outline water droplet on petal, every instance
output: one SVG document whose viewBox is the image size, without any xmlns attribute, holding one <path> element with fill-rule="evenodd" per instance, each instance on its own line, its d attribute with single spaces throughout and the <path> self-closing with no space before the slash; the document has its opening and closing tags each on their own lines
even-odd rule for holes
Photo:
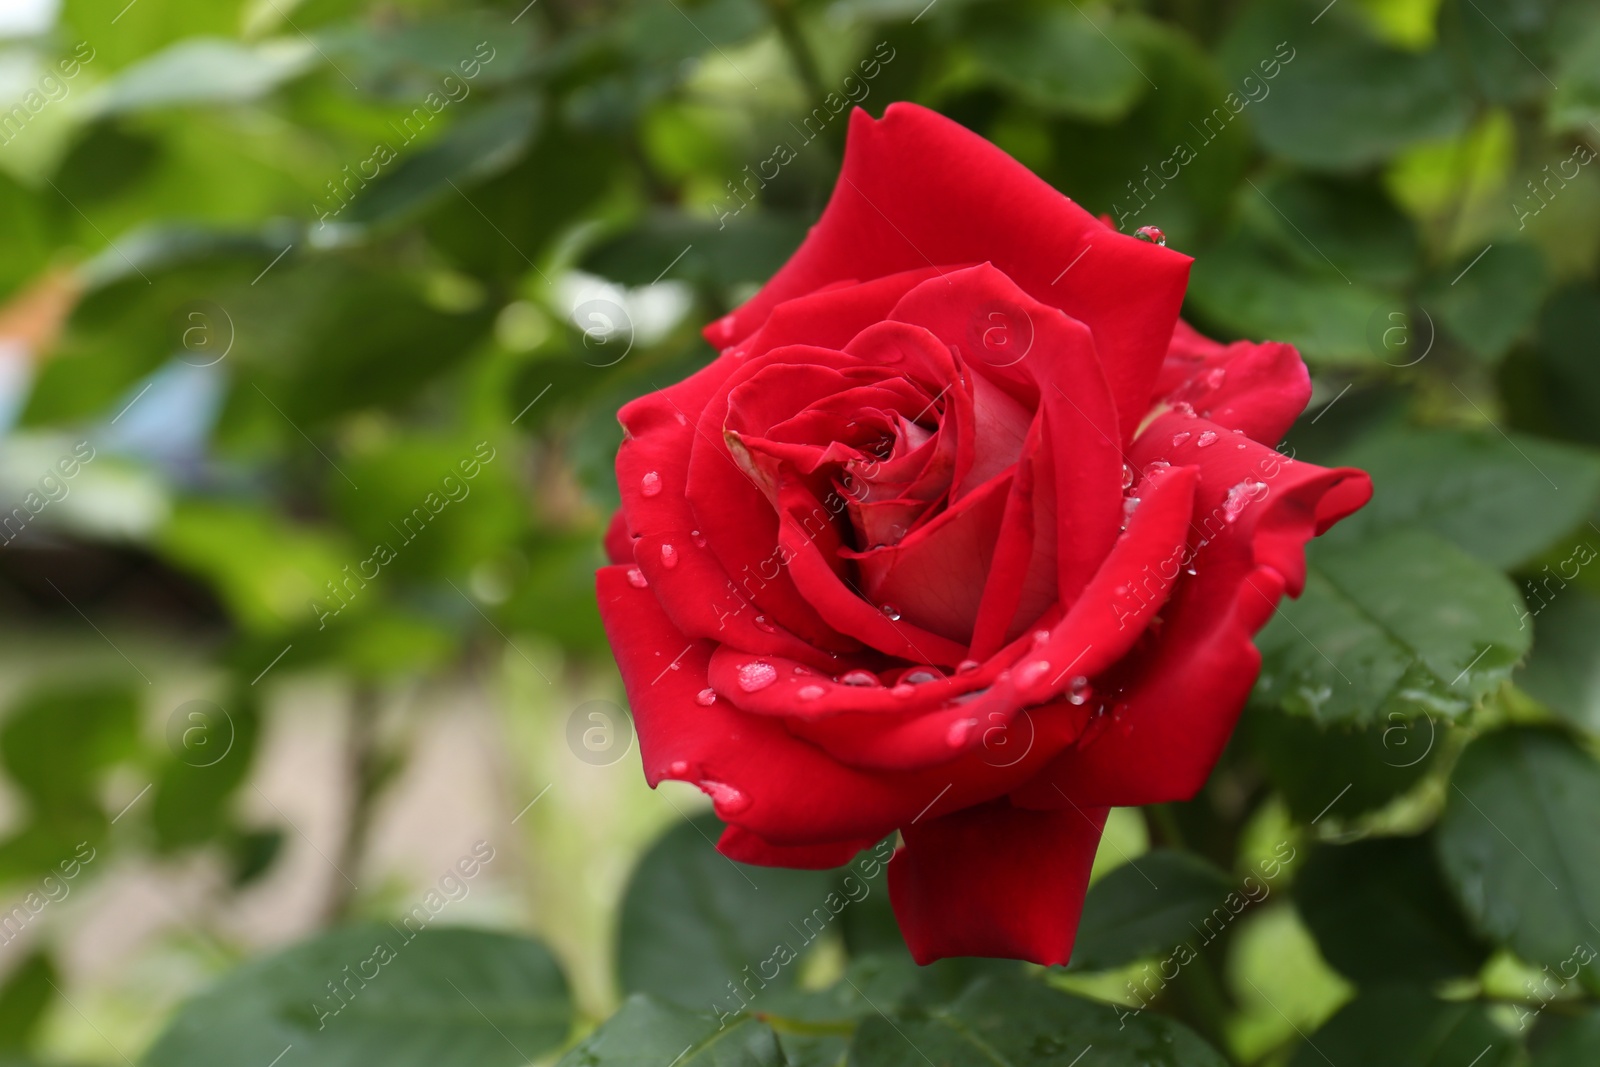
<svg viewBox="0 0 1600 1067">
<path fill-rule="evenodd" d="M 753 622 L 757 629 L 767 633 L 776 633 L 776 626 L 764 615 L 758 615 L 754 617 Z"/>
<path fill-rule="evenodd" d="M 1186 431 L 1175 434 L 1172 439 L 1173 448 L 1179 446 L 1190 439 L 1192 434 Z"/>
<path fill-rule="evenodd" d="M 1148 478 L 1171 469 L 1171 464 L 1163 460 L 1155 460 L 1145 465 L 1144 474 Z"/>
<path fill-rule="evenodd" d="M 1237 445 L 1237 449 L 1244 450 L 1248 447 L 1246 443 L 1241 442 Z"/>
<path fill-rule="evenodd" d="M 1087 677 L 1080 675 L 1073 678 L 1069 683 L 1067 694 L 1068 701 L 1075 705 L 1081 706 L 1088 700 L 1091 694 L 1091 689 Z"/>
<path fill-rule="evenodd" d="M 1143 226 L 1136 230 L 1134 236 L 1139 239 L 1162 246 L 1166 246 L 1166 237 L 1162 230 L 1154 226 Z"/>
<path fill-rule="evenodd" d="M 630 567 L 626 573 L 627 582 L 634 587 L 642 589 L 648 587 L 649 583 L 647 579 L 639 568 L 635 567 Z"/>
<path fill-rule="evenodd" d="M 1239 517 L 1252 501 L 1257 500 L 1267 488 L 1264 482 L 1244 480 L 1229 489 L 1223 502 L 1224 521 L 1231 524 Z"/>
<path fill-rule="evenodd" d="M 899 621 L 902 616 L 899 610 L 891 604 L 886 603 L 880 606 L 880 610 L 883 615 L 891 621 Z"/>
<path fill-rule="evenodd" d="M 750 808 L 751 801 L 742 791 L 728 784 L 712 780 L 702 780 L 697 783 L 700 789 L 711 797 L 718 812 L 730 815 L 736 815 Z"/>
<path fill-rule="evenodd" d="M 1134 483 L 1135 477 L 1134 471 L 1130 465 L 1124 463 L 1122 469 L 1122 488 L 1125 490 L 1132 487 Z"/>
<path fill-rule="evenodd" d="M 890 690 L 891 694 L 899 698 L 907 698 L 915 694 L 915 687 L 911 685 L 903 682 L 894 686 Z"/>
<path fill-rule="evenodd" d="M 1040 629 L 1033 632 L 1031 639 L 1033 647 L 1037 648 L 1047 643 L 1050 639 L 1050 632 L 1044 629 Z"/>
<path fill-rule="evenodd" d="M 1204 377 L 1204 381 L 1207 387 L 1211 389 L 1218 389 L 1223 383 L 1226 376 L 1226 370 L 1222 367 L 1216 367 L 1209 370 Z"/>
<path fill-rule="evenodd" d="M 840 676 L 835 680 L 841 684 L 853 686 L 877 686 L 881 683 L 875 674 L 864 670 L 852 670 Z"/>
<path fill-rule="evenodd" d="M 679 560 L 679 556 L 675 547 L 669 543 L 663 543 L 660 549 L 661 561 L 663 566 L 668 569 L 676 568 Z"/>
<path fill-rule="evenodd" d="M 689 766 L 687 762 L 681 760 L 670 763 L 669 770 L 670 774 L 677 776 L 688 774 Z"/>
<path fill-rule="evenodd" d="M 715 703 L 717 699 L 717 694 L 713 688 L 708 687 L 699 691 L 696 696 L 696 702 L 703 706 L 709 706 Z"/>
<path fill-rule="evenodd" d="M 946 736 L 946 744 L 953 749 L 958 749 L 964 747 L 974 727 L 978 726 L 978 719 L 966 718 L 956 720 L 950 724 Z"/>
<path fill-rule="evenodd" d="M 964 659 L 958 663 L 957 668 L 958 673 L 964 673 L 976 670 L 982 665 L 979 661 L 971 659 Z"/>
<path fill-rule="evenodd" d="M 771 664 L 763 661 L 753 661 L 741 665 L 737 671 L 739 687 L 746 692 L 755 692 L 772 684 L 777 678 L 777 671 Z"/>
<path fill-rule="evenodd" d="M 1196 441 L 1197 447 L 1203 448 L 1211 445 L 1217 440 L 1218 436 L 1214 431 L 1204 431 Z"/>
<path fill-rule="evenodd" d="M 933 668 L 919 668 L 909 672 L 902 677 L 901 682 L 915 685 L 924 684 L 942 679 L 943 675 Z"/>
<path fill-rule="evenodd" d="M 693 542 L 697 547 L 705 547 L 707 542 L 703 534 L 698 530 L 693 530 L 690 535 Z"/>
<path fill-rule="evenodd" d="M 662 488 L 661 478 L 658 472 L 650 471 L 643 475 L 641 481 L 641 493 L 646 497 L 653 497 L 659 494 Z"/>
<path fill-rule="evenodd" d="M 1026 688 L 1038 681 L 1050 670 L 1050 662 L 1042 660 L 1035 660 L 1023 664 L 1016 670 L 1016 683 L 1019 687 Z"/>
<path fill-rule="evenodd" d="M 1123 518 L 1125 523 L 1130 521 L 1141 502 L 1141 498 L 1134 496 L 1126 497 L 1123 503 Z"/>
<path fill-rule="evenodd" d="M 808 685 L 799 689 L 797 695 L 799 699 L 809 701 L 818 699 L 824 695 L 826 691 L 822 686 L 816 685 Z"/>
</svg>

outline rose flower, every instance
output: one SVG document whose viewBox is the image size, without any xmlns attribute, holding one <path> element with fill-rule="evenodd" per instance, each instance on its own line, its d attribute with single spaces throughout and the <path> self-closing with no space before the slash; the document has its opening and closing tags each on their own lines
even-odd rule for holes
<svg viewBox="0 0 1600 1067">
<path fill-rule="evenodd" d="M 897 829 L 903 841 L 888 869 L 892 904 L 917 961 L 967 954 L 1066 963 L 1108 806 L 1185 800 L 1201 787 L 1233 728 L 1260 666 L 1252 636 L 1305 579 L 1304 543 L 1369 499 L 1366 474 L 1299 463 L 1274 449 L 1310 397 L 1309 374 L 1290 345 L 1209 342 L 1177 318 L 1191 260 L 1157 243 L 1117 233 L 979 136 L 928 110 L 895 103 L 880 120 L 853 113 L 840 180 L 822 217 L 793 257 L 749 302 L 704 330 L 721 354 L 691 378 L 626 404 L 616 466 L 622 499 L 597 579 L 600 610 L 633 708 L 647 780 L 681 779 L 709 793 L 726 828 L 717 847 L 742 863 L 831 868 Z"/>
</svg>

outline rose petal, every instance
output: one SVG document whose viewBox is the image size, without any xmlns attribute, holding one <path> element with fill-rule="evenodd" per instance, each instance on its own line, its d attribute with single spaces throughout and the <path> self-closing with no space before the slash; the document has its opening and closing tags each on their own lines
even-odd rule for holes
<svg viewBox="0 0 1600 1067">
<path fill-rule="evenodd" d="M 1159 641 L 1118 665 L 1124 691 L 1106 694 L 1107 722 L 1102 730 L 1092 725 L 1077 746 L 1063 753 L 1039 779 L 1013 795 L 1018 804 L 1058 806 L 1061 792 L 1080 804 L 1135 805 L 1187 799 L 1200 789 L 1229 737 L 1259 669 L 1260 656 L 1250 639 L 1272 614 L 1283 591 L 1297 596 L 1305 580 L 1304 545 L 1308 540 L 1365 503 L 1371 492 L 1370 478 L 1349 468 L 1327 469 L 1295 461 L 1204 420 L 1167 415 L 1137 440 L 1129 459 L 1140 466 L 1159 459 L 1195 466 L 1200 472 L 1191 545 L 1178 565 L 1196 574 L 1178 573 L 1175 586 L 1159 590 L 1169 597 Z M 1205 447 L 1198 443 L 1206 433 L 1215 435 Z"/>
<path fill-rule="evenodd" d="M 876 839 L 860 839 L 801 846 L 778 846 L 739 826 L 729 825 L 721 833 L 716 848 L 725 856 L 739 862 L 752 865 L 812 870 L 829 869 L 846 865 L 861 851 L 875 844 Z"/>
<path fill-rule="evenodd" d="M 931 819 L 923 819 L 901 829 L 905 845 L 894 854 L 888 873 L 891 904 L 914 959 L 923 966 L 948 956 L 975 956 L 1019 959 L 1045 965 L 1066 964 L 1070 958 L 1095 854 L 1107 813 L 1106 808 L 1030 812 L 1001 801 Z"/>
<path fill-rule="evenodd" d="M 1190 259 L 1178 252 L 1112 231 L 988 141 L 936 113 L 913 104 L 894 103 L 877 122 L 859 109 L 852 114 L 841 177 L 820 220 L 788 263 L 746 305 L 706 328 L 706 338 L 719 347 L 738 342 L 758 329 L 778 304 L 846 277 L 871 278 L 911 269 L 991 261 L 1029 294 L 1087 324 L 1102 355 L 1125 437 L 1130 437 L 1145 411 L 1186 287 Z"/>
<path fill-rule="evenodd" d="M 1256 343 L 1241 341 L 1226 345 L 1208 339 L 1180 320 L 1176 327 L 1151 400 L 1153 410 L 1183 402 L 1202 416 L 1231 430 L 1239 429 L 1255 440 L 1268 445 L 1277 444 L 1303 410 L 1311 397 L 1311 382 L 1303 361 L 1292 346 L 1274 342 Z"/>
</svg>

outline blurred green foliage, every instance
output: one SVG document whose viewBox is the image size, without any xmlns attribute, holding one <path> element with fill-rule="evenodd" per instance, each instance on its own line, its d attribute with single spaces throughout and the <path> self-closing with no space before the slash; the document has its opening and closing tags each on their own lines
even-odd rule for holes
<svg viewBox="0 0 1600 1067">
<path fill-rule="evenodd" d="M 832 188 L 846 123 L 832 121 L 746 207 L 729 192 L 809 115 L 915 99 L 971 126 L 1122 230 L 1154 224 L 1196 261 L 1185 315 L 1212 335 L 1292 341 L 1312 367 L 1317 395 L 1284 450 L 1373 472 L 1376 500 L 1311 550 L 1307 590 L 1262 633 L 1263 674 L 1237 739 L 1201 798 L 1147 813 L 1144 836 L 1107 838 L 1115 870 L 1091 893 L 1079 960 L 1063 973 L 960 961 L 916 973 L 888 919 L 881 880 L 747 1012 L 729 991 L 844 875 L 742 870 L 709 852 L 715 826 L 680 826 L 645 858 L 620 910 L 615 982 L 628 1002 L 563 1063 L 1067 1063 L 1090 1043 L 1099 1063 L 1588 1064 L 1600 1026 L 1593 944 L 1600 936 L 1600 567 L 1600 281 L 1600 8 L 1586 0 L 547 0 L 462 5 L 422 0 L 67 0 L 54 18 L 0 43 L 0 323 L 31 369 L 0 386 L 0 489 L 8 516 L 0 581 L 13 626 L 54 625 L 101 649 L 98 618 L 195 646 L 215 677 L 211 701 L 154 709 L 133 659 L 8 694 L 0 756 L 18 811 L 0 843 L 0 876 L 24 895 L 44 879 L 96 879 L 98 850 L 220 856 L 239 887 L 269 871 L 288 827 L 238 816 L 274 682 L 329 671 L 347 686 L 358 779 L 348 852 L 407 752 L 361 728 L 384 687 L 480 671 L 487 652 L 558 649 L 573 673 L 610 670 L 589 580 L 614 493 L 615 408 L 710 359 L 697 328 L 745 299 L 793 250 Z M 582 1038 L 558 961 L 524 937 L 438 933 L 354 1007 L 361 1023 L 321 1038 L 309 1005 L 345 967 L 369 959 L 370 930 L 347 926 L 240 969 L 179 1013 L 143 1063 L 268 1062 L 287 1044 L 301 1063 L 521 1064 Z M 0 986 L 0 1052 L 27 1055 L 60 988 L 47 944 Z M 138 808 L 108 784 L 132 767 L 155 785 Z"/>
</svg>

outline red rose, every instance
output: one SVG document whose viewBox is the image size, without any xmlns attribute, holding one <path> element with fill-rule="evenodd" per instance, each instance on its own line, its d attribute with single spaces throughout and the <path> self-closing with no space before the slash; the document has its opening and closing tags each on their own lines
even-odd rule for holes
<svg viewBox="0 0 1600 1067">
<path fill-rule="evenodd" d="M 1273 448 L 1307 402 L 1311 386 L 1298 354 L 1286 344 L 1211 343 L 1177 320 L 1191 260 L 1166 248 L 1113 231 L 980 137 L 921 107 L 895 103 L 880 122 L 854 112 L 840 181 L 822 218 L 795 255 L 750 302 L 704 331 L 722 354 L 689 379 L 626 405 L 617 467 L 623 506 L 606 540 L 613 564 L 598 572 L 599 603 L 636 718 L 647 779 L 695 782 L 729 825 L 718 848 L 740 862 L 797 867 L 834 867 L 896 829 L 904 839 L 888 870 L 893 906 L 916 959 L 982 954 L 1061 964 L 1068 959 L 1107 806 L 1183 800 L 1199 790 L 1228 737 L 1259 668 L 1251 637 L 1304 579 L 1303 544 L 1370 497 L 1366 475 L 1296 462 Z"/>
</svg>

